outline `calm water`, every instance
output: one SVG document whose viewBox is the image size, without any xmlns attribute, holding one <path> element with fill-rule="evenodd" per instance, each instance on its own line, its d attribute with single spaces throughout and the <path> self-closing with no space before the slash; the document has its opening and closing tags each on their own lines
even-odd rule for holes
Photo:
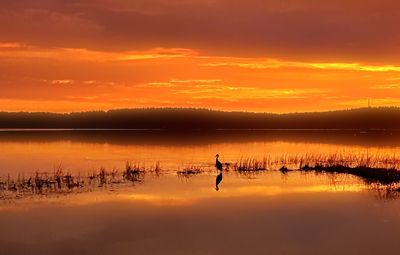
<svg viewBox="0 0 400 255">
<path fill-rule="evenodd" d="M 198 132 L 182 133 L 168 133 L 160 131 L 71 131 L 54 132 L 50 131 L 36 132 L 0 132 L 0 174 L 7 174 L 26 173 L 38 171 L 53 171 L 55 166 L 61 164 L 65 170 L 84 173 L 104 167 L 108 169 L 115 168 L 123 170 L 127 161 L 149 166 L 159 161 L 163 170 L 170 170 L 175 171 L 185 167 L 193 165 L 205 167 L 213 167 L 215 154 L 220 153 L 222 161 L 231 162 L 237 161 L 241 158 L 254 158 L 261 159 L 266 156 L 270 156 L 343 153 L 348 154 L 381 154 L 390 155 L 399 154 L 400 142 L 400 133 L 387 133 L 377 132 L 366 134 L 350 131 L 253 131 L 222 131 L 211 133 Z"/>
<path fill-rule="evenodd" d="M 400 232 L 400 199 L 390 199 L 380 192 L 369 187 L 357 178 L 345 175 L 305 174 L 293 172 L 283 175 L 277 171 L 269 171 L 254 175 L 240 175 L 232 171 L 224 172 L 219 192 L 215 190 L 216 172 L 213 168 L 215 153 L 221 154 L 223 160 L 233 162 L 243 157 L 261 158 L 267 156 L 341 153 L 394 155 L 399 150 L 400 138 L 399 134 L 377 132 L 368 134 L 350 131 L 303 131 L 299 132 L 279 131 L 223 131 L 211 133 L 192 132 L 183 134 L 143 131 L 130 132 L 92 131 L 65 131 L 61 132 L 0 132 L 0 175 L 23 173 L 28 175 L 36 171 L 52 171 L 55 165 L 62 163 L 64 168 L 76 173 L 82 173 L 102 167 L 123 169 L 127 160 L 149 166 L 159 161 L 163 170 L 161 175 L 145 175 L 143 183 L 119 187 L 103 187 L 80 193 L 39 195 L 26 198 L 0 201 L 0 254 L 394 254 L 400 250 L 398 239 Z M 176 171 L 191 165 L 202 166 L 205 172 L 189 178 L 181 178 L 176 175 Z"/>
</svg>

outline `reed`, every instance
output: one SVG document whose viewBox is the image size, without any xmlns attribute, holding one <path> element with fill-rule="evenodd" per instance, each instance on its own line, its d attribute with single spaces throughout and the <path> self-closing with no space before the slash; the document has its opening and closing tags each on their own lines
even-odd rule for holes
<svg viewBox="0 0 400 255">
<path fill-rule="evenodd" d="M 141 181 L 140 177 L 146 173 L 146 170 L 144 166 L 140 166 L 139 164 L 133 164 L 127 160 L 125 170 L 122 175 L 124 179 L 134 182 L 141 182 Z"/>
<path fill-rule="evenodd" d="M 239 161 L 233 164 L 233 168 L 235 171 L 242 172 L 261 171 L 267 170 L 267 166 L 268 162 L 266 158 L 262 159 L 264 160 L 259 161 L 254 158 L 249 158 L 245 159 L 241 158 Z"/>
<path fill-rule="evenodd" d="M 234 170 L 240 172 L 255 172 L 269 170 L 279 170 L 284 174 L 294 170 L 322 172 L 330 173 L 349 174 L 359 177 L 369 183 L 379 183 L 388 185 L 400 183 L 400 158 L 395 155 L 387 155 L 381 154 L 377 155 L 361 154 L 352 154 L 335 153 L 327 155 L 312 154 L 296 155 L 284 155 L 277 157 L 264 157 L 261 161 L 254 158 L 241 159 L 236 163 L 233 164 Z"/>
<path fill-rule="evenodd" d="M 395 184 L 400 182 L 400 171 L 396 169 L 379 168 L 364 166 L 363 165 L 352 167 L 344 165 L 337 164 L 327 165 L 318 164 L 312 167 L 305 165 L 299 170 L 304 171 L 310 171 L 331 173 L 348 174 L 356 176 L 361 178 L 368 183 L 375 183 L 375 182 L 387 185 Z"/>
<path fill-rule="evenodd" d="M 89 191 L 97 187 L 105 187 L 109 185 L 129 183 L 135 184 L 143 182 L 145 173 L 153 173 L 157 175 L 161 172 L 161 167 L 159 162 L 155 163 L 152 167 L 146 168 L 138 164 L 132 164 L 131 162 L 127 162 L 124 171 L 120 172 L 115 168 L 107 171 L 103 166 L 97 171 L 90 172 L 85 176 L 83 176 L 79 173 L 74 175 L 69 171 L 64 170 L 61 165 L 56 166 L 52 173 L 38 171 L 26 178 L 24 175 L 18 174 L 17 178 L 13 178 L 8 174 L 6 178 L 0 178 L 0 197 L 4 198 L 12 194 L 16 194 L 20 197 L 33 194 L 67 193 L 75 191 Z"/>
<path fill-rule="evenodd" d="M 183 169 L 177 172 L 178 177 L 191 178 L 189 177 L 197 175 L 203 172 L 202 168 L 198 166 L 193 165 L 189 165 L 191 166 L 186 167 Z"/>
<path fill-rule="evenodd" d="M 331 166 L 340 166 L 352 168 L 362 167 L 369 168 L 394 169 L 400 169 L 400 159 L 396 154 L 390 155 L 380 154 L 376 155 L 362 154 L 354 154 L 335 153 L 327 155 L 310 154 L 300 155 L 295 155 L 285 156 L 280 158 L 281 166 L 285 166 L 289 168 L 296 168 L 300 169 L 305 166 L 311 166 L 309 167 L 320 166 L 328 167 Z"/>
<path fill-rule="evenodd" d="M 395 155 L 388 155 L 380 154 L 376 155 L 360 154 L 333 153 L 328 155 L 311 154 L 287 155 L 282 155 L 277 157 L 267 156 L 259 160 L 255 158 L 242 158 L 235 163 L 226 165 L 228 172 L 230 167 L 239 174 L 252 175 L 268 170 L 280 170 L 284 175 L 293 170 L 305 172 L 350 174 L 362 178 L 367 184 L 382 184 L 388 189 L 394 191 L 400 191 L 400 158 Z M 158 161 L 150 167 L 146 168 L 143 164 L 133 163 L 128 161 L 123 172 L 116 169 L 107 170 L 104 168 L 87 173 L 87 175 L 75 174 L 65 170 L 61 165 L 56 166 L 52 173 L 42 172 L 38 171 L 28 177 L 20 173 L 15 179 L 8 174 L 8 175 L 0 179 L 0 198 L 6 197 L 9 194 L 17 194 L 21 196 L 29 194 L 67 193 L 75 190 L 80 191 L 91 190 L 97 187 L 106 187 L 110 185 L 129 183 L 134 184 L 143 182 L 145 174 L 161 175 L 162 169 Z M 187 178 L 200 174 L 204 172 L 202 168 L 194 165 L 190 165 L 176 172 L 178 177 L 183 177 Z"/>
<path fill-rule="evenodd" d="M 386 185 L 396 184 L 400 182 L 400 159 L 394 155 L 390 156 L 361 154 L 356 155 L 352 154 L 342 154 L 337 153 L 325 156 L 317 155 L 307 155 L 304 157 L 300 157 L 289 160 L 285 163 L 292 165 L 297 165 L 297 168 L 302 171 L 309 171 L 344 174 L 350 174 L 361 178 L 368 183 L 380 183 Z"/>
</svg>

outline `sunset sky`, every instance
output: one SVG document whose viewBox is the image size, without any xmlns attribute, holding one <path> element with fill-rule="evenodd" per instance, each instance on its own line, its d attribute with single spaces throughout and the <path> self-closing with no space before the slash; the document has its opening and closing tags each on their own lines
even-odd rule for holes
<svg viewBox="0 0 400 255">
<path fill-rule="evenodd" d="M 63 112 L 145 107 L 188 107 L 265 112 L 317 111 L 365 107 L 370 97 L 372 106 L 400 106 L 400 2 L 395 0 L 37 0 L 3 1 L 0 6 L 0 111 L 40 111 Z"/>
</svg>

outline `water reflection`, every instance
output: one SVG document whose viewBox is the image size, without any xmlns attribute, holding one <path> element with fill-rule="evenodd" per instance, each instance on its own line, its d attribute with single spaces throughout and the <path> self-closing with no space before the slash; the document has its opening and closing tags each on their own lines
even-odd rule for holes
<svg viewBox="0 0 400 255">
<path fill-rule="evenodd" d="M 361 154 L 380 155 L 394 155 L 400 149 L 400 132 L 389 134 L 385 133 L 359 134 L 354 131 L 254 131 L 239 131 L 195 132 L 179 134 L 150 131 L 135 132 L 131 131 L 68 131 L 48 132 L 0 132 L 0 175 L 30 173 L 37 171 L 46 172 L 52 172 L 56 166 L 61 163 L 68 170 L 74 173 L 86 174 L 102 167 L 109 169 L 123 169 L 127 160 L 146 165 L 158 162 L 165 169 L 175 171 L 181 170 L 183 166 L 195 165 L 207 169 L 212 169 L 214 164 L 210 160 L 210 155 L 215 155 L 216 150 L 223 154 L 222 162 L 235 162 L 241 158 L 259 158 L 286 155 L 326 154 L 341 153 L 357 155 Z"/>
<path fill-rule="evenodd" d="M 0 212 L 0 224 L 2 228 L 0 235 L 1 254 L 20 254 L 39 253 L 44 255 L 51 254 L 115 254 L 119 255 L 130 254 L 297 254 L 396 254 L 398 247 L 398 236 L 400 232 L 399 203 L 371 203 L 370 197 L 357 193 L 306 193 L 264 197 L 236 197 L 212 199 L 200 199 L 195 203 L 166 203 L 162 205 L 148 202 L 152 197 L 141 196 L 141 200 L 125 198 L 112 200 L 116 195 L 109 195 L 110 199 L 94 203 L 67 206 L 57 205 L 26 208 L 17 213 Z M 217 225 L 219 231 L 214 231 Z"/>
<path fill-rule="evenodd" d="M 307 133 L 285 135 L 280 133 L 242 133 L 231 136 L 219 134 L 207 136 L 193 135 L 181 139 L 176 137 L 151 133 L 126 135 L 122 133 L 90 132 L 0 134 L 0 176 L 19 172 L 27 177 L 29 172 L 39 170 L 52 172 L 53 166 L 60 162 L 75 176 L 98 170 L 102 166 L 109 170 L 116 167 L 124 170 L 127 159 L 133 161 L 132 167 L 119 179 L 114 176 L 99 174 L 86 191 L 75 187 L 66 192 L 39 192 L 26 196 L 17 192 L 14 199 L 0 200 L 0 254 L 6 254 L 95 254 L 100 255 L 153 254 L 395 254 L 399 251 L 398 238 L 400 231 L 400 202 L 391 200 L 399 193 L 386 194 L 384 190 L 371 188 L 357 177 L 341 174 L 308 173 L 289 171 L 284 174 L 278 171 L 259 171 L 255 172 L 219 171 L 215 174 L 215 166 L 212 157 L 216 151 L 223 153 L 222 162 L 235 161 L 243 157 L 262 157 L 266 155 L 297 155 L 317 152 L 321 154 L 344 150 L 348 153 L 396 153 L 400 144 L 396 134 L 390 142 L 389 134 L 376 134 L 371 138 L 349 132 L 343 135 L 327 135 Z M 158 160 L 163 171 L 142 172 L 134 167 L 136 162 L 147 167 Z M 178 172 L 184 166 L 201 166 L 201 171 L 191 167 Z M 68 179 L 67 185 L 83 181 Z M 59 184 L 51 182 L 50 190 Z M 218 189 L 224 176 L 223 189 Z M 216 245 L 215 240 L 228 245 Z M 180 175 L 192 177 L 182 179 Z"/>
<path fill-rule="evenodd" d="M 400 131 L 387 131 L 381 130 L 362 132 L 355 130 L 226 130 L 206 131 L 208 130 L 173 132 L 149 130 L 121 130 L 117 131 L 113 130 L 72 130 L 52 131 L 48 130 L 30 131 L 23 130 L 19 131 L 5 130 L 0 129 L 0 141 L 5 142 L 23 142 L 28 143 L 39 142 L 43 143 L 61 141 L 68 141 L 72 142 L 123 145 L 142 145 L 140 144 L 171 146 L 198 146 L 219 143 L 236 143 L 259 142 L 278 142 L 313 143 L 343 145 L 348 146 L 399 147 L 400 143 Z"/>
<path fill-rule="evenodd" d="M 189 204 L 197 203 L 199 200 L 217 197 L 214 190 L 218 187 L 219 193 L 218 198 L 258 197 L 279 196 L 286 194 L 321 193 L 362 192 L 368 190 L 366 185 L 360 179 L 346 175 L 339 175 L 335 176 L 322 174 L 318 175 L 295 172 L 286 175 L 284 182 L 279 171 L 260 172 L 255 178 L 250 180 L 242 175 L 238 175 L 232 172 L 225 172 L 219 171 L 216 177 L 212 171 L 197 175 L 183 182 L 179 176 L 171 173 L 159 175 L 148 173 L 141 176 L 140 182 L 131 182 L 129 179 L 109 176 L 107 180 L 95 179 L 82 188 L 76 187 L 69 189 L 63 184 L 62 189 L 44 188 L 40 190 L 21 190 L 17 192 L 0 191 L 1 203 L 7 204 L 11 201 L 25 205 L 43 203 L 69 204 L 73 205 L 109 201 L 140 201 L 158 205 Z M 224 189 L 219 189 L 220 182 L 225 174 Z M 210 180 L 216 180 L 215 188 L 210 189 Z"/>
<path fill-rule="evenodd" d="M 358 133 L 354 131 L 239 131 L 193 132 L 180 134 L 150 131 L 59 131 L 25 132 L 0 132 L 0 187 L 7 186 L 9 190 L 18 189 L 15 183 L 7 182 L 8 175 L 20 181 L 22 189 L 29 189 L 31 181 L 35 181 L 47 189 L 54 189 L 54 186 L 60 186 L 57 178 L 38 178 L 36 171 L 53 174 L 61 162 L 67 175 L 63 177 L 66 181 L 68 187 L 83 186 L 83 176 L 88 176 L 90 182 L 95 180 L 94 172 L 104 169 L 112 173 L 110 178 L 114 182 L 121 182 L 113 177 L 117 173 L 124 172 L 126 162 L 130 161 L 139 171 L 150 166 L 157 165 L 156 170 L 150 172 L 160 173 L 161 167 L 163 173 L 175 173 L 180 177 L 187 179 L 201 175 L 208 175 L 214 171 L 215 167 L 220 168 L 225 165 L 220 162 L 233 162 L 257 159 L 278 157 L 287 158 L 300 158 L 314 153 L 322 156 L 340 152 L 350 156 L 355 155 L 376 155 L 385 159 L 385 155 L 395 155 L 400 145 L 399 133 L 389 133 L 381 131 L 368 134 Z M 234 175 L 223 178 L 239 178 L 244 177 L 252 180 L 262 178 L 259 172 L 235 171 Z M 215 190 L 219 191 L 223 173 L 219 171 L 215 177 Z M 215 166 L 209 157 L 217 151 L 224 154 L 221 158 L 217 157 Z M 286 182 L 287 176 L 277 179 L 275 184 Z M 129 179 L 135 171 L 127 171 L 124 178 Z M 281 172 L 291 176 L 290 167 L 285 171 L 281 167 Z M 304 183 L 307 177 L 295 178 L 300 183 Z M 224 190 L 229 187 L 224 180 Z M 309 186 L 319 186 L 312 182 Z M 79 177 L 72 180 L 72 176 Z M 44 189 L 39 188 L 39 193 Z"/>
<path fill-rule="evenodd" d="M 38 194 L 24 198 L 0 201 L 0 254 L 30 255 L 33 250 L 41 254 L 71 254 L 71 249 L 78 254 L 152 254 L 211 254 L 217 250 L 219 254 L 320 254 L 350 254 L 367 253 L 387 254 L 396 253 L 398 246 L 400 204 L 390 200 L 377 200 L 377 193 L 367 187 L 360 179 L 348 175 L 303 173 L 295 171 L 286 173 L 283 180 L 280 171 L 261 171 L 251 180 L 232 171 L 218 171 L 217 178 L 213 169 L 183 181 L 176 173 L 168 172 L 162 175 L 144 174 L 143 181 L 135 185 L 116 185 L 107 181 L 101 186 L 84 192 L 78 191 L 62 194 L 56 193 Z M 216 193 L 210 182 L 223 175 L 225 187 Z M 215 247 L 216 238 L 227 245 L 223 248 Z M 218 225 L 218 232 L 213 230 Z"/>
</svg>

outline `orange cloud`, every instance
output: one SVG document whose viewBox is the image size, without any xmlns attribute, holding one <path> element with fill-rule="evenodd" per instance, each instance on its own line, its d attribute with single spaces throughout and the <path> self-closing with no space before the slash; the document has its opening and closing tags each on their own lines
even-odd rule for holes
<svg viewBox="0 0 400 255">
<path fill-rule="evenodd" d="M 400 72 L 400 66 L 388 65 L 367 65 L 359 63 L 321 63 L 305 62 L 283 61 L 278 60 L 274 59 L 268 59 L 265 61 L 259 61 L 259 62 L 249 59 L 249 61 L 243 60 L 243 62 L 233 60 L 229 62 L 224 62 L 206 63 L 202 66 L 219 67 L 235 67 L 255 69 L 269 69 L 290 67 L 299 68 L 321 69 L 328 70 L 342 70 L 355 71 L 378 72 Z"/>
<path fill-rule="evenodd" d="M 194 56 L 198 54 L 196 51 L 190 49 L 176 48 L 156 48 L 147 50 L 139 51 L 114 52 L 96 51 L 83 48 L 43 48 L 31 45 L 22 47 L 22 44 L 18 43 L 0 43 L 0 57 L 31 59 L 42 59 L 63 60 L 82 61 L 101 62 L 124 61 L 144 60 L 166 58 L 164 59 L 173 58 L 180 58 Z"/>
<path fill-rule="evenodd" d="M 0 42 L 0 49 L 4 48 L 7 49 L 12 49 L 21 48 L 25 45 L 17 42 Z"/>
<path fill-rule="evenodd" d="M 210 56 L 195 50 L 180 48 L 153 48 L 141 50 L 112 51 L 77 48 L 46 48 L 18 43 L 14 43 L 23 47 L 6 47 L 0 48 L 1 87 L 0 108 L 7 111 L 34 110 L 63 112 L 89 110 L 102 110 L 132 107 L 201 107 L 228 110 L 264 111 L 278 112 L 328 110 L 364 106 L 369 98 L 377 105 L 397 105 L 400 97 L 400 88 L 397 83 L 399 67 L 394 65 L 381 65 L 365 63 L 309 62 L 301 60 L 283 60 L 271 58 L 249 57 Z"/>
</svg>

